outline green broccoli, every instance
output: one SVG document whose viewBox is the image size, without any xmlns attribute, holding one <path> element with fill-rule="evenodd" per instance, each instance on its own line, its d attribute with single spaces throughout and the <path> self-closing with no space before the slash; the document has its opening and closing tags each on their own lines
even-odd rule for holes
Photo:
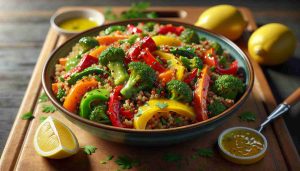
<svg viewBox="0 0 300 171">
<path fill-rule="evenodd" d="M 91 37 L 83 37 L 79 40 L 79 44 L 82 48 L 84 52 L 85 52 L 97 46 L 99 46 L 99 44 L 98 42 L 95 38 Z"/>
<path fill-rule="evenodd" d="M 244 90 L 244 85 L 242 81 L 238 78 L 231 75 L 220 75 L 215 81 L 212 87 L 212 90 L 218 95 L 227 99 L 232 99 L 234 100 L 238 94 L 243 92 Z"/>
<path fill-rule="evenodd" d="M 218 100 L 214 100 L 216 101 L 212 101 L 214 102 L 208 105 L 208 111 L 210 112 L 211 116 L 215 116 L 221 113 L 227 109 L 225 105 L 224 105 Z"/>
<path fill-rule="evenodd" d="M 168 93 L 170 97 L 170 99 L 179 101 L 186 102 L 188 103 L 192 101 L 193 96 L 191 88 L 185 83 L 181 81 L 177 80 L 172 80 L 166 84 L 166 88 Z"/>
<path fill-rule="evenodd" d="M 186 46 L 182 47 L 172 47 L 170 48 L 170 52 L 174 54 L 174 55 L 178 55 L 187 57 L 192 58 L 195 56 L 197 56 L 197 54 L 195 52 L 195 48 L 189 47 L 190 46 Z"/>
<path fill-rule="evenodd" d="M 146 64 L 145 63 L 137 62 L 132 62 L 128 65 L 130 72 L 130 76 L 127 82 L 123 88 L 122 87 L 121 93 L 125 98 L 129 98 L 133 95 L 142 90 L 148 90 L 152 88 L 156 80 L 156 74 L 154 70 Z"/>
<path fill-rule="evenodd" d="M 115 25 L 116 26 L 111 26 L 107 28 L 104 30 L 104 34 L 108 35 L 116 31 L 125 31 L 126 29 L 126 27 L 125 26 Z"/>
<path fill-rule="evenodd" d="M 199 38 L 198 34 L 193 30 L 188 28 L 186 29 L 181 33 L 180 38 L 184 43 L 190 43 L 188 44 L 195 43 L 199 43 Z"/>
<path fill-rule="evenodd" d="M 96 106 L 92 111 L 89 117 L 90 120 L 101 123 L 110 123 L 110 120 L 106 114 L 106 105 L 98 105 L 100 106 Z"/>
<path fill-rule="evenodd" d="M 128 78 L 128 74 L 124 65 L 123 61 L 125 57 L 125 53 L 123 49 L 119 48 L 111 47 L 109 47 L 100 54 L 99 59 L 100 64 L 105 65 L 110 69 L 112 77 L 114 78 L 114 81 L 115 85 L 119 85 L 125 82 Z"/>
<path fill-rule="evenodd" d="M 143 29 L 149 32 L 153 31 L 154 27 L 156 23 L 154 22 L 148 22 L 144 24 Z"/>
<path fill-rule="evenodd" d="M 217 55 L 222 55 L 223 54 L 223 50 L 220 44 L 216 42 L 212 42 L 211 47 L 213 47 L 214 48 Z"/>
<path fill-rule="evenodd" d="M 202 60 L 198 57 L 197 56 L 192 58 L 193 59 L 190 59 L 186 57 L 180 56 L 180 58 L 179 58 L 184 66 L 190 70 L 194 69 L 195 68 L 202 69 L 203 65 L 203 64 Z"/>
</svg>

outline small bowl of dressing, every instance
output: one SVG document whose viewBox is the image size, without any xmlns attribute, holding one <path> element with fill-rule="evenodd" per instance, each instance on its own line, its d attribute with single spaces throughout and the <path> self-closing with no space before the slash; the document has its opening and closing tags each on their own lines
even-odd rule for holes
<svg viewBox="0 0 300 171">
<path fill-rule="evenodd" d="M 266 138 L 260 132 L 250 128 L 244 127 L 235 127 L 227 129 L 226 130 L 222 132 L 218 139 L 218 145 L 222 154 L 224 158 L 234 163 L 241 164 L 251 164 L 256 162 L 262 159 L 265 155 L 267 148 L 268 144 Z"/>
<path fill-rule="evenodd" d="M 63 12 L 59 12 L 53 15 L 50 20 L 51 26 L 60 34 L 67 36 L 71 36 L 81 32 L 97 26 L 103 25 L 105 20 L 103 14 L 95 10 L 88 8 L 79 8 L 81 9 L 69 10 Z"/>
</svg>

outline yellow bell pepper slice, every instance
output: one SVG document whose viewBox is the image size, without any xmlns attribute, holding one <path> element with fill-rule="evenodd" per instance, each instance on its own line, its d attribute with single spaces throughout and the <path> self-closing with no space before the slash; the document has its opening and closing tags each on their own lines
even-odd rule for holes
<svg viewBox="0 0 300 171">
<path fill-rule="evenodd" d="M 194 109 L 188 105 L 179 102 L 174 100 L 166 99 L 154 99 L 149 101 L 148 102 L 148 103 L 143 106 L 139 107 L 138 112 L 139 113 L 135 115 L 133 122 L 134 128 L 142 130 L 145 129 L 148 122 L 153 116 L 159 112 L 168 112 L 172 111 L 176 113 L 190 118 L 194 118 L 195 116 Z"/>
<path fill-rule="evenodd" d="M 182 64 L 181 61 L 180 61 L 177 59 L 176 58 L 173 54 L 164 52 L 158 50 L 154 52 L 154 54 L 159 56 L 159 57 L 163 59 L 171 62 L 170 65 L 171 69 L 174 69 L 176 72 L 176 79 L 181 81 L 183 78 L 185 70 L 185 68 Z"/>
<path fill-rule="evenodd" d="M 157 46 L 163 45 L 176 46 L 180 46 L 182 43 L 179 39 L 174 37 L 162 35 L 156 35 L 158 36 L 153 36 L 152 38 Z"/>
</svg>

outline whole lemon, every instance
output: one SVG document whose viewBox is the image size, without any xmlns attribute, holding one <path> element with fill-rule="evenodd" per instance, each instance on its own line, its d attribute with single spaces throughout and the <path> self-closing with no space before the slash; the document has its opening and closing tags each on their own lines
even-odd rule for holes
<svg viewBox="0 0 300 171">
<path fill-rule="evenodd" d="M 231 5 L 219 5 L 209 8 L 202 13 L 199 18 L 195 25 L 217 33 L 223 35 L 228 38 L 232 40 L 235 40 L 239 38 L 242 34 L 244 30 L 247 25 L 247 23 L 240 12 L 237 8 Z"/>
<path fill-rule="evenodd" d="M 263 26 L 256 30 L 250 37 L 248 44 L 248 49 L 251 56 L 254 60 L 261 64 L 268 65 L 275 65 L 280 64 L 288 60 L 290 56 L 294 53 L 296 46 L 296 38 L 292 31 L 286 26 L 282 24 L 276 23 L 271 23 Z"/>
</svg>

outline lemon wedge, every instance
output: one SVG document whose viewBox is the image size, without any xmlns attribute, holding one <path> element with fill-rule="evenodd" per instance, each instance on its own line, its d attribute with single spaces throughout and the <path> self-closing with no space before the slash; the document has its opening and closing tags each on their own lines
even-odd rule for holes
<svg viewBox="0 0 300 171">
<path fill-rule="evenodd" d="M 77 139 L 70 129 L 65 125 L 61 122 L 56 119 L 49 116 L 47 119 L 40 124 L 35 133 L 34 140 L 34 147 L 37 153 L 42 156 L 45 157 L 55 159 L 60 159 L 68 157 L 78 152 L 79 148 L 79 145 Z"/>
</svg>

